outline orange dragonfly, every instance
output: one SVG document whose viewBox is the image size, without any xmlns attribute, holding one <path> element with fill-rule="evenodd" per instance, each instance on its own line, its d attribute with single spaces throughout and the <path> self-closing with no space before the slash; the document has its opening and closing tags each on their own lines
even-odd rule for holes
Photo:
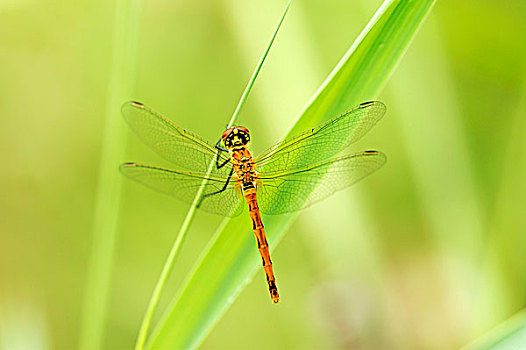
<svg viewBox="0 0 526 350">
<path fill-rule="evenodd" d="M 126 102 L 121 109 L 125 119 L 135 133 L 156 152 L 182 170 L 126 162 L 120 166 L 120 171 L 129 178 L 188 203 L 192 203 L 200 188 L 204 186 L 197 207 L 209 212 L 225 216 L 235 216 L 241 213 L 246 202 L 265 273 L 272 302 L 278 303 L 279 299 L 265 232 L 260 213 L 274 215 L 297 211 L 323 199 L 335 192 L 349 186 L 380 168 L 386 161 L 385 155 L 377 151 L 366 151 L 329 159 L 333 155 L 359 139 L 371 129 L 385 114 L 386 108 L 382 102 L 373 101 L 362 104 L 312 129 L 277 144 L 256 157 L 252 156 L 247 147 L 251 139 L 248 129 L 241 126 L 233 126 L 224 131 L 220 140 L 214 145 L 183 128 L 139 102 Z"/>
</svg>

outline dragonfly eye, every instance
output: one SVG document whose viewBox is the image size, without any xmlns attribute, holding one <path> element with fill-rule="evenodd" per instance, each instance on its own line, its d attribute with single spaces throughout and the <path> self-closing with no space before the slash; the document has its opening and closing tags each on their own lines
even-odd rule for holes
<svg viewBox="0 0 526 350">
<path fill-rule="evenodd" d="M 246 147 L 250 140 L 250 135 L 248 129 L 241 127 L 236 126 L 228 129 L 223 133 L 222 138 L 223 145 L 228 149 L 231 149 L 239 147 Z"/>
</svg>

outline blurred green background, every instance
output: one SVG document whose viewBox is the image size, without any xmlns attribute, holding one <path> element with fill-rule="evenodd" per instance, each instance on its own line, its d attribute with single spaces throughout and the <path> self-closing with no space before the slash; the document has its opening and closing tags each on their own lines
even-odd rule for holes
<svg viewBox="0 0 526 350">
<path fill-rule="evenodd" d="M 256 276 L 203 343 L 202 348 L 252 348 L 440 349 L 460 347 L 523 308 L 526 302 L 526 155 L 526 45 L 526 3 L 521 0 L 439 0 L 379 98 L 389 107 L 386 117 L 351 150 L 378 149 L 388 154 L 388 165 L 350 189 L 304 211 L 272 255 L 283 301 L 278 307 L 271 305 L 262 271 Z M 78 342 L 87 266 L 91 248 L 94 205 L 109 82 L 115 9 L 114 2 L 80 0 L 69 2 L 22 0 L 5 0 L 0 3 L 0 146 L 2 160 L 0 210 L 0 346 L 6 349 L 72 349 Z M 139 26 L 138 58 L 133 98 L 146 103 L 186 128 L 214 142 L 226 124 L 283 8 L 283 1 L 158 1 L 143 2 Z M 252 130 L 254 154 L 280 140 L 301 110 L 368 21 L 382 1 L 295 1 L 238 122 Z M 154 285 L 189 206 L 125 180 L 117 235 L 104 349 L 131 349 Z M 160 305 L 165 307 L 222 218 L 198 212 Z M 169 166 L 129 132 L 127 157 L 123 159 Z"/>
</svg>

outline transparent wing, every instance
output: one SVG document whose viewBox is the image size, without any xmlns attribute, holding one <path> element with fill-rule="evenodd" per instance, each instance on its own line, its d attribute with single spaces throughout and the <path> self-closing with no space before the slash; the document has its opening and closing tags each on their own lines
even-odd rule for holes
<svg viewBox="0 0 526 350">
<path fill-rule="evenodd" d="M 386 161 L 386 157 L 383 153 L 375 151 L 365 151 L 325 161 L 306 167 L 285 171 L 279 171 L 259 174 L 257 190 L 259 207 L 262 213 L 273 215 L 296 211 L 308 207 L 314 203 L 322 200 L 334 193 L 351 185 L 380 168 Z"/>
<path fill-rule="evenodd" d="M 143 142 L 160 155 L 180 168 L 192 171 L 206 173 L 210 163 L 218 151 L 219 153 L 218 162 L 221 164 L 227 162 L 229 155 L 225 152 L 221 152 L 202 138 L 176 125 L 170 120 L 159 114 L 150 108 L 138 102 L 127 102 L 122 107 L 122 113 L 126 121 Z M 219 168 L 215 167 L 212 174 L 216 174 L 229 175 L 232 165 L 227 163 L 223 167 Z"/>
<path fill-rule="evenodd" d="M 322 124 L 303 133 L 282 142 L 272 147 L 255 158 L 258 170 L 262 172 L 285 171 L 294 168 L 299 168 L 325 160 L 336 155 L 345 147 L 358 140 L 370 130 L 385 114 L 386 108 L 382 102 L 376 101 L 370 101 L 362 104 Z"/>
<path fill-rule="evenodd" d="M 202 200 L 198 207 L 208 212 L 224 216 L 235 216 L 242 212 L 243 204 L 240 194 L 236 187 L 237 183 L 232 175 L 229 181 L 229 176 L 210 176 L 206 177 L 206 173 L 185 172 L 158 167 L 133 163 L 125 163 L 120 166 L 120 171 L 128 177 L 144 185 L 160 192 L 168 194 L 188 204 L 192 204 L 199 188 L 202 184 L 203 180 L 207 178 L 207 182 L 203 192 Z"/>
</svg>

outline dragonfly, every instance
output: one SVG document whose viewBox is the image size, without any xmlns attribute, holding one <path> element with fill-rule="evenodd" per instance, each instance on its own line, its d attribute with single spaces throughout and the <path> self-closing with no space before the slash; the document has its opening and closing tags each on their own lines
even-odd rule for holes
<svg viewBox="0 0 526 350">
<path fill-rule="evenodd" d="M 120 166 L 120 171 L 129 178 L 160 192 L 165 193 L 190 204 L 194 203 L 197 194 L 201 194 L 197 207 L 208 212 L 230 217 L 240 215 L 246 202 L 266 278 L 271 299 L 274 304 L 280 301 L 261 214 L 275 215 L 293 212 L 306 208 L 340 190 L 344 189 L 377 170 L 386 162 L 386 155 L 378 151 L 366 151 L 330 158 L 365 135 L 385 115 L 386 107 L 381 101 L 365 102 L 333 118 L 322 124 L 272 146 L 254 158 L 248 149 L 251 138 L 249 130 L 242 126 L 230 126 L 223 132 L 219 141 L 214 144 L 181 127 L 142 103 L 131 101 L 122 105 L 122 114 L 131 128 L 144 143 L 161 156 L 175 165 L 177 169 L 134 163 L 125 163 Z"/>
</svg>

